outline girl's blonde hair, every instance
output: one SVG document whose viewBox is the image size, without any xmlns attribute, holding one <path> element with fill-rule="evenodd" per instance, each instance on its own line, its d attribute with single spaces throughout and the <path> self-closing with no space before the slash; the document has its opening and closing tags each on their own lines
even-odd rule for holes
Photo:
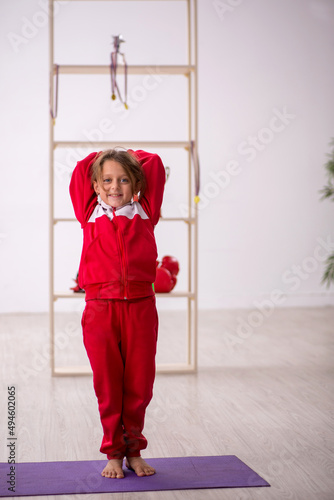
<svg viewBox="0 0 334 500">
<path fill-rule="evenodd" d="M 102 152 L 98 155 L 91 167 L 91 178 L 92 184 L 95 182 L 99 182 L 102 178 L 103 165 L 106 160 L 112 160 L 118 162 L 123 168 L 130 179 L 133 195 L 139 191 L 141 199 L 146 187 L 146 181 L 144 172 L 138 160 L 132 155 L 125 150 L 110 149 Z"/>
</svg>

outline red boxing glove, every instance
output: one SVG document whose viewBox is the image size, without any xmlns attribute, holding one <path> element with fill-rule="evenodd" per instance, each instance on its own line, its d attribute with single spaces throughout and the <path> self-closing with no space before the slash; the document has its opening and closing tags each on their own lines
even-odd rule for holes
<svg viewBox="0 0 334 500">
<path fill-rule="evenodd" d="M 156 279 L 154 285 L 154 289 L 156 293 L 167 293 L 171 291 L 175 284 L 172 277 L 171 273 L 166 268 L 162 267 L 157 267 L 156 272 Z"/>
<path fill-rule="evenodd" d="M 161 267 L 168 269 L 170 273 L 174 276 L 178 276 L 177 275 L 179 271 L 179 263 L 177 259 L 175 257 L 171 256 L 164 256 L 162 259 Z"/>
<path fill-rule="evenodd" d="M 175 275 L 171 275 L 172 285 L 171 291 L 172 289 L 173 291 L 173 289 L 175 286 L 177 282 L 177 279 Z"/>
</svg>

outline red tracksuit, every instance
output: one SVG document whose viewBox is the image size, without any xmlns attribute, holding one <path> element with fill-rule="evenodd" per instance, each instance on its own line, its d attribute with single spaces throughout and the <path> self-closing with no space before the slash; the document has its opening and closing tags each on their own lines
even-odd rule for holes
<svg viewBox="0 0 334 500">
<path fill-rule="evenodd" d="M 98 153 L 92 153 L 78 163 L 72 174 L 70 192 L 75 213 L 83 229 L 84 237 L 79 272 L 79 285 L 86 291 L 86 305 L 82 319 L 84 342 L 93 372 L 93 384 L 98 401 L 103 433 L 101 452 L 107 454 L 108 459 L 140 455 L 140 450 L 146 448 L 147 442 L 142 433 L 146 408 L 151 399 L 155 374 L 155 360 L 158 320 L 152 284 L 155 280 L 157 252 L 154 234 L 154 226 L 158 221 L 162 202 L 165 179 L 165 170 L 159 156 L 141 151 L 128 150 L 140 161 L 145 173 L 147 185 L 144 195 L 139 202 L 132 202 L 115 210 L 97 198 L 91 183 L 91 166 Z"/>
</svg>

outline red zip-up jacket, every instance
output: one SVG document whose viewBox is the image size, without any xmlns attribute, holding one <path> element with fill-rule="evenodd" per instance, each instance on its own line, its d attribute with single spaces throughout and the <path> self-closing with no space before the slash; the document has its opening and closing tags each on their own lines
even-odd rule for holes
<svg viewBox="0 0 334 500">
<path fill-rule="evenodd" d="M 165 169 L 159 156 L 141 150 L 137 151 L 127 150 L 134 155 L 142 165 L 146 179 L 146 189 L 143 196 L 139 202 L 131 202 L 124 206 L 114 209 L 97 198 L 91 182 L 91 167 L 98 153 L 94 152 L 78 162 L 73 172 L 70 184 L 70 193 L 76 217 L 81 224 L 84 234 L 78 281 L 81 288 L 85 289 L 86 295 L 86 300 L 97 299 L 129 299 L 146 297 L 155 294 L 151 284 L 155 282 L 157 251 L 154 233 L 154 227 L 159 219 L 165 181 Z"/>
</svg>

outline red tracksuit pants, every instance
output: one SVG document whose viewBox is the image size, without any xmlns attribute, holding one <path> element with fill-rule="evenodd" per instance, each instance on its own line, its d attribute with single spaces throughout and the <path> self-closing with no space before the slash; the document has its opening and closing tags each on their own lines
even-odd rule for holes
<svg viewBox="0 0 334 500">
<path fill-rule="evenodd" d="M 155 360 L 158 324 L 158 318 L 154 296 L 145 298 L 132 300 L 91 300 L 87 301 L 82 320 L 84 343 L 93 372 L 93 383 L 98 402 L 101 421 L 103 429 L 103 438 L 100 452 L 107 454 L 108 459 L 119 458 L 126 456 L 140 456 L 140 450 L 147 448 L 147 441 L 142 432 L 144 425 L 145 411 L 152 397 L 155 374 Z"/>
</svg>

